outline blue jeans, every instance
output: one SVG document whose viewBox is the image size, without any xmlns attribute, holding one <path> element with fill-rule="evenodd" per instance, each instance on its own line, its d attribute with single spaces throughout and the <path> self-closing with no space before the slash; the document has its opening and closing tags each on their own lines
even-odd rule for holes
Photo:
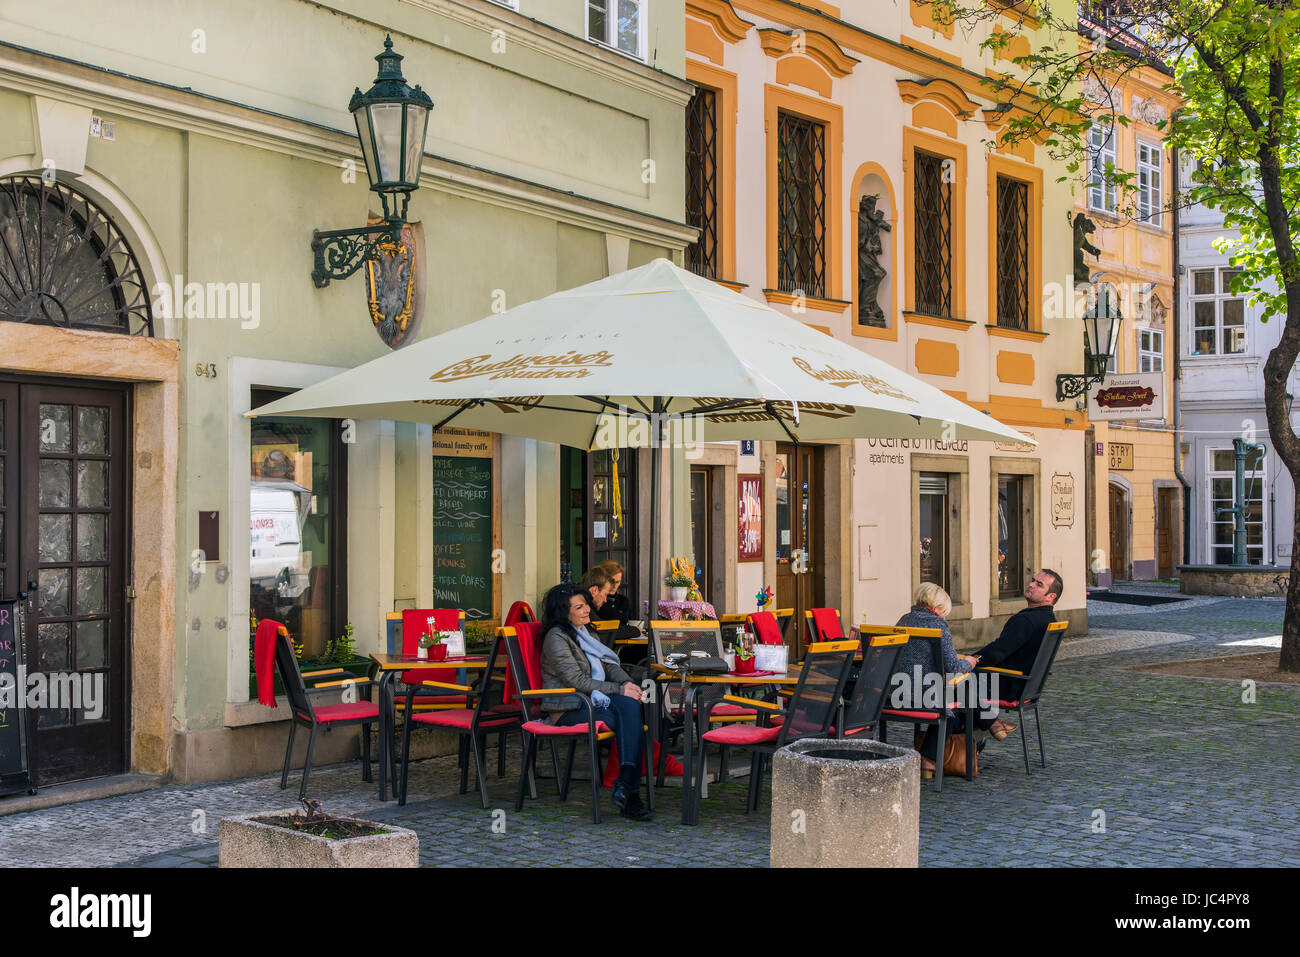
<svg viewBox="0 0 1300 957">
<path fill-rule="evenodd" d="M 618 747 L 620 764 L 624 766 L 632 764 L 636 769 L 639 780 L 645 740 L 642 707 L 641 703 L 621 694 L 611 695 L 610 707 L 593 709 L 594 721 L 604 722 L 614 733 Z M 587 724 L 587 712 L 585 706 L 562 713 L 556 724 L 564 726 Z M 593 774 L 600 774 L 600 769 L 593 769 Z"/>
</svg>

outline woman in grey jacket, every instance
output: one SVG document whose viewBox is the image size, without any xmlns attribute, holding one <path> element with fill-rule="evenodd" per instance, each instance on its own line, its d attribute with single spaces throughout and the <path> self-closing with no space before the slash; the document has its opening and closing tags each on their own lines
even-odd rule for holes
<svg viewBox="0 0 1300 957">
<path fill-rule="evenodd" d="M 922 583 L 915 592 L 912 609 L 897 621 L 898 626 L 941 630 L 940 645 L 943 662 L 935 662 L 932 641 L 918 636 L 909 640 L 898 659 L 893 685 L 897 700 L 891 699 L 890 706 L 897 708 L 919 708 L 925 706 L 924 700 L 916 698 L 924 689 L 927 675 L 938 674 L 940 694 L 945 693 L 947 676 L 966 673 L 974 667 L 976 658 L 957 654 L 946 620 L 951 611 L 951 599 L 943 588 L 933 583 Z M 937 741 L 936 725 L 930 725 L 921 748 L 923 774 L 928 777 L 936 771 Z"/>
<path fill-rule="evenodd" d="M 651 816 L 639 796 L 641 764 L 646 748 L 640 688 L 621 667 L 617 655 L 591 635 L 586 628 L 591 619 L 590 601 L 582 588 L 568 583 L 554 586 L 544 598 L 542 616 L 544 636 L 541 655 L 542 687 L 574 689 L 590 696 L 594 708 L 590 716 L 582 700 L 575 693 L 544 697 L 542 705 L 557 725 L 585 724 L 590 720 L 605 723 L 615 734 L 621 768 L 613 790 L 613 802 L 626 817 L 645 821 Z M 600 768 L 592 768 L 592 774 L 600 774 Z"/>
</svg>

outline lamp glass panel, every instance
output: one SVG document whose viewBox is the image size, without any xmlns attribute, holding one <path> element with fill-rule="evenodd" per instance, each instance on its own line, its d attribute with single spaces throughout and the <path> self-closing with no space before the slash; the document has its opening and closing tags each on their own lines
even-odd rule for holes
<svg viewBox="0 0 1300 957">
<path fill-rule="evenodd" d="M 372 175 L 372 187 L 377 188 L 401 181 L 402 169 L 403 106 L 397 103 L 376 103 L 369 106 L 376 150 L 377 168 Z"/>
<path fill-rule="evenodd" d="M 367 174 L 372 188 L 376 185 L 378 174 L 370 126 L 370 116 L 368 110 L 363 107 L 353 113 L 355 119 Z"/>
<path fill-rule="evenodd" d="M 404 159 L 403 180 L 414 187 L 418 187 L 427 126 L 428 110 L 422 106 L 408 105 L 406 109 L 406 153 Z"/>
</svg>

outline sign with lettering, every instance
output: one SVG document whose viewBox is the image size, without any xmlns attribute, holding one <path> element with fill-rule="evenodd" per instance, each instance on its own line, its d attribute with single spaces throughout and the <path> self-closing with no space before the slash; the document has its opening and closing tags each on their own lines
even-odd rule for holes
<svg viewBox="0 0 1300 957">
<path fill-rule="evenodd" d="M 738 561 L 742 562 L 763 561 L 763 505 L 762 501 L 763 485 L 762 475 L 740 475 L 739 480 L 738 515 L 739 521 L 738 552 Z"/>
<path fill-rule="evenodd" d="M 1162 372 L 1108 375 L 1097 389 L 1089 395 L 1088 412 L 1091 419 L 1097 421 L 1109 421 L 1139 419 L 1159 420 L 1164 418 L 1163 400 L 1164 376 Z"/>
<path fill-rule="evenodd" d="M 30 729 L 27 724 L 29 717 L 23 708 L 26 685 L 20 645 L 21 630 L 17 621 L 19 602 L 13 599 L 0 600 L 0 795 L 33 788 L 30 767 Z"/>
<path fill-rule="evenodd" d="M 1069 528 L 1073 526 L 1075 510 L 1075 484 L 1072 474 L 1059 474 L 1053 474 L 1051 481 L 1051 512 L 1053 526 Z"/>
<path fill-rule="evenodd" d="M 493 441 L 495 433 L 479 430 L 470 430 L 451 427 L 445 427 L 433 433 L 433 454 L 437 456 L 481 457 L 491 458 L 493 452 Z"/>
<path fill-rule="evenodd" d="M 1129 471 L 1133 470 L 1133 444 L 1109 442 L 1108 446 L 1109 452 L 1109 469 L 1114 470 Z"/>
<path fill-rule="evenodd" d="M 436 607 L 461 609 L 468 619 L 491 618 L 494 610 L 493 537 L 493 479 L 491 459 L 434 455 L 433 459 L 434 543 L 434 601 Z"/>
</svg>

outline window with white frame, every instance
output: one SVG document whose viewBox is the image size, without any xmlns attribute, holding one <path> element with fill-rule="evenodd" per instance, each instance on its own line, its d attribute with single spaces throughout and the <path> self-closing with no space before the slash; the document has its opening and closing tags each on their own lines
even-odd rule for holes
<svg viewBox="0 0 1300 957">
<path fill-rule="evenodd" d="M 496 3 L 514 10 L 518 10 L 519 0 L 492 0 Z"/>
<path fill-rule="evenodd" d="M 1091 128 L 1089 136 L 1089 179 L 1088 202 L 1091 209 L 1114 213 L 1117 207 L 1115 182 L 1107 173 L 1107 163 L 1113 171 L 1117 164 L 1116 138 L 1112 124 L 1096 120 Z"/>
<path fill-rule="evenodd" d="M 586 0 L 588 38 L 640 59 L 646 59 L 645 47 L 646 39 L 645 19 L 648 0 Z"/>
<path fill-rule="evenodd" d="M 1137 158 L 1138 184 L 1137 210 L 1139 219 L 1153 226 L 1161 226 L 1163 200 L 1162 195 L 1162 147 L 1139 141 Z"/>
<path fill-rule="evenodd" d="M 1207 473 L 1208 494 L 1206 498 L 1209 510 L 1208 523 L 1211 532 L 1209 540 L 1209 564 L 1232 564 L 1235 515 L 1231 510 L 1235 504 L 1235 453 L 1233 448 L 1213 448 L 1208 450 L 1209 466 Z M 1264 544 L 1267 532 L 1264 505 L 1266 493 L 1265 451 L 1261 448 L 1247 449 L 1241 490 L 1246 538 L 1246 559 L 1248 564 L 1263 564 Z"/>
<path fill-rule="evenodd" d="M 1241 270 L 1222 268 L 1191 269 L 1190 295 L 1192 328 L 1191 347 L 1193 356 L 1243 354 L 1246 350 L 1245 297 L 1231 293 L 1231 279 Z"/>
<path fill-rule="evenodd" d="M 1138 339 L 1138 372 L 1158 372 L 1163 371 L 1163 340 L 1164 334 L 1162 330 L 1142 327 L 1138 327 L 1137 333 Z"/>
</svg>

